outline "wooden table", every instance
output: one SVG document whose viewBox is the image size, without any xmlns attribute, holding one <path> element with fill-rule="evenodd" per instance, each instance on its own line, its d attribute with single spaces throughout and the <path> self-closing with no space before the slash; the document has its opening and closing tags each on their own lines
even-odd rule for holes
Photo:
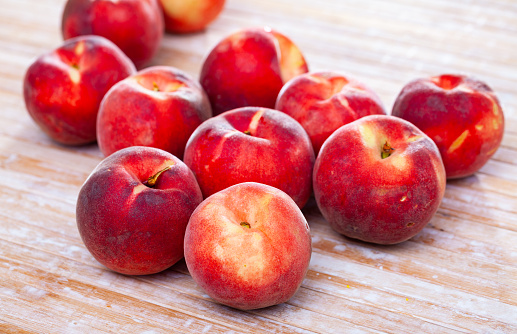
<svg viewBox="0 0 517 334">
<path fill-rule="evenodd" d="M 485 81 L 496 91 L 505 112 L 506 130 L 502 145 L 493 158 L 474 176 L 448 183 L 444 199 L 437 214 L 424 230 L 411 240 L 395 246 L 376 246 L 347 239 L 331 231 L 313 202 L 304 210 L 312 231 L 314 249 L 309 272 L 300 290 L 287 304 L 249 312 L 238 311 L 214 303 L 192 280 L 183 261 L 161 274 L 142 277 L 127 277 L 109 271 L 93 259 L 80 239 L 75 223 L 75 204 L 80 185 L 102 158 L 97 146 L 63 147 L 49 140 L 27 115 L 21 94 L 23 73 L 35 57 L 61 44 L 60 17 L 65 0 L 0 0 L 0 333 L 71 333 L 235 333 L 239 332 L 276 333 L 367 333 L 374 332 L 411 333 L 517 333 L 517 2 L 510 0 L 390 0 L 320 0 L 229 0 L 223 13 L 205 32 L 186 36 L 167 35 L 153 63 L 176 66 L 197 77 L 204 57 L 223 36 L 243 27 L 268 25 L 291 37 L 304 53 L 312 70 L 330 69 L 346 72 L 363 81 L 379 93 L 388 111 L 403 84 L 414 78 L 448 72 L 469 73 Z"/>
</svg>

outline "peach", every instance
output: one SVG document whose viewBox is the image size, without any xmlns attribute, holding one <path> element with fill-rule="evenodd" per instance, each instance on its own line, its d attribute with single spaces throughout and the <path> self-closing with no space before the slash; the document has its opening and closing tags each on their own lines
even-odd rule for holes
<svg viewBox="0 0 517 334">
<path fill-rule="evenodd" d="M 338 128 L 325 142 L 317 158 L 314 169 L 313 184 L 316 202 L 323 216 L 337 232 L 348 237 L 379 244 L 396 244 L 409 239 L 421 231 L 434 215 L 440 204 L 444 194 L 446 182 L 445 171 L 438 149 L 432 140 L 414 125 L 397 117 L 382 115 L 369 115 Z"/>
<path fill-rule="evenodd" d="M 63 11 L 61 26 L 62 35 L 65 40 L 74 37 L 82 35 L 99 35 L 105 37 L 113 42 L 133 61 L 137 68 L 141 68 L 149 62 L 158 50 L 164 33 L 164 27 L 163 16 L 157 0 L 68 0 Z"/>
<path fill-rule="evenodd" d="M 50 137 L 61 144 L 72 145 L 80 145 L 95 142 L 96 138 L 96 119 L 101 101 L 106 92 L 117 82 L 135 73 L 136 69 L 130 59 L 114 44 L 101 36 L 81 36 L 66 41 L 58 48 L 37 58 L 26 71 L 23 84 L 23 90 L 25 105 L 30 115 L 39 127 Z"/>
<path fill-rule="evenodd" d="M 277 96 L 284 83 L 296 76 L 308 71 L 307 63 L 297 46 L 288 37 L 266 27 L 261 29 L 257 28 L 238 31 L 225 38 L 216 45 L 204 61 L 200 76 L 200 81 L 208 95 L 211 102 L 214 115 L 233 109 L 246 106 L 254 106 L 270 108 L 274 108 Z"/>
<path fill-rule="evenodd" d="M 185 259 L 188 269 L 194 280 L 209 296 L 220 303 L 235 308 L 245 310 L 267 307 L 285 302 L 295 294 L 305 277 L 311 257 L 311 238 L 308 225 L 301 211 L 289 196 L 276 188 L 261 184 L 249 182 L 235 185 L 213 195 L 203 201 L 191 216 L 186 230 L 184 247 Z"/>
<path fill-rule="evenodd" d="M 143 275 L 155 273 L 165 270 L 183 258 L 184 235 L 190 215 L 202 200 L 201 192 L 193 174 L 184 163 L 169 153 L 155 148 L 143 147 L 131 147 L 119 151 L 106 158 L 94 169 L 81 188 L 76 205 L 76 216 L 79 232 L 86 247 L 99 262 L 111 270 L 128 275 Z"/>
<path fill-rule="evenodd" d="M 226 0 L 159 0 L 164 16 L 165 27 L 166 31 L 173 33 L 190 33 L 200 31 L 217 18 L 223 9 Z"/>
<path fill-rule="evenodd" d="M 229 111 L 207 120 L 196 129 L 188 141 L 185 150 L 184 162 L 190 167 L 195 174 L 205 198 L 232 185 L 244 182 L 257 182 L 274 186 L 290 195 L 300 208 L 306 204 L 312 192 L 311 185 L 312 170 L 315 158 L 310 139 L 299 123 L 289 116 L 276 110 L 254 107 L 244 107 Z"/>
<path fill-rule="evenodd" d="M 447 74 L 428 78 L 417 79 L 405 85 L 396 100 L 391 114 L 400 117 L 411 122 L 423 131 L 435 142 L 439 149 L 444 163 L 448 179 L 465 177 L 471 175 L 480 169 L 493 155 L 501 144 L 504 131 L 504 115 L 500 104 L 492 89 L 483 82 L 467 76 Z"/>
<path fill-rule="evenodd" d="M 292 79 L 284 85 L 279 94 L 274 108 L 291 116 L 300 123 L 309 135 L 316 154 L 318 153 L 324 141 L 336 130 L 340 127 L 364 116 L 376 114 L 386 114 L 382 103 L 377 94 L 361 82 L 339 73 L 326 71 L 302 74 Z"/>
<path fill-rule="evenodd" d="M 211 116 L 211 108 L 207 97 L 199 83 L 181 70 L 166 66 L 155 66 L 144 69 L 113 86 L 106 95 L 101 104 L 97 121 L 97 136 L 100 149 L 105 156 L 123 148 L 131 146 L 147 146 L 159 148 L 169 152 L 181 159 L 183 155 L 186 143 L 193 131 L 205 120 Z"/>
</svg>

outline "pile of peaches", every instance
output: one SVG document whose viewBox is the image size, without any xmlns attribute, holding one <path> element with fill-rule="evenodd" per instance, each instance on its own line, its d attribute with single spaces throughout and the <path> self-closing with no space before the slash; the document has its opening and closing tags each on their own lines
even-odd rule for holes
<svg viewBox="0 0 517 334">
<path fill-rule="evenodd" d="M 155 274 L 168 268 L 184 257 L 193 279 L 216 301 L 240 309 L 255 309 L 285 302 L 295 293 L 304 279 L 311 256 L 310 228 L 301 210 L 313 195 L 324 218 L 339 234 L 372 243 L 391 244 L 401 243 L 421 231 L 437 211 L 443 197 L 447 179 L 466 177 L 480 169 L 501 145 L 505 119 L 498 99 L 486 84 L 469 76 L 449 74 L 417 79 L 404 86 L 388 116 L 378 95 L 359 80 L 338 72 L 310 72 L 302 52 L 288 37 L 267 27 L 239 30 L 220 41 L 204 59 L 199 81 L 179 69 L 167 66 L 145 67 L 159 47 L 165 28 L 171 32 L 191 32 L 200 30 L 219 15 L 225 1 L 149 0 L 68 0 L 62 18 L 63 46 L 36 59 L 25 73 L 23 92 L 27 110 L 39 127 L 56 142 L 67 145 L 82 145 L 96 141 L 105 158 L 92 172 L 80 190 L 77 202 L 77 224 L 83 242 L 94 257 L 109 269 L 127 275 Z"/>
</svg>

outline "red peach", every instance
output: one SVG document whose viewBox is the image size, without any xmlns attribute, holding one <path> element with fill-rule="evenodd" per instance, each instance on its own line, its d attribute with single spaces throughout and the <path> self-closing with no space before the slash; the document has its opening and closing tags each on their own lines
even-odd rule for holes
<svg viewBox="0 0 517 334">
<path fill-rule="evenodd" d="M 114 84 L 132 74 L 136 71 L 132 62 L 117 46 L 105 38 L 97 36 L 81 36 L 64 42 L 62 46 L 37 58 L 28 69 L 24 77 L 23 88 L 25 105 L 30 115 L 41 129 L 50 137 L 61 144 L 78 145 L 90 143 L 96 141 L 96 120 L 100 104 L 104 95 Z"/>
<path fill-rule="evenodd" d="M 311 194 L 311 179 L 314 160 L 314 153 L 308 136 L 299 123 L 289 116 L 276 110 L 254 107 L 244 107 L 228 111 L 206 121 L 197 128 L 189 139 L 185 149 L 184 161 L 192 170 L 196 176 L 204 196 L 209 196 L 232 185 L 244 182 L 258 182 L 273 186 L 285 192 L 292 197 L 300 208 L 305 205 Z"/>
<path fill-rule="evenodd" d="M 164 16 L 165 27 L 168 32 L 177 33 L 190 33 L 200 31 L 217 18 L 223 9 L 226 0 L 159 0 Z"/>
<path fill-rule="evenodd" d="M 115 43 L 133 61 L 137 68 L 141 68 L 149 62 L 158 50 L 164 33 L 164 27 L 163 16 L 157 0 L 68 0 L 63 11 L 61 29 L 64 40 L 77 36 L 93 34 L 103 36 Z"/>
<path fill-rule="evenodd" d="M 442 75 L 429 78 L 417 79 L 409 83 L 402 89 L 393 106 L 392 115 L 400 117 L 409 121 L 414 124 L 429 136 L 438 146 L 444 163 L 448 179 L 466 177 L 478 171 L 493 155 L 501 144 L 504 131 L 504 115 L 498 100 L 491 88 L 481 81 L 462 75 Z"/>
<path fill-rule="evenodd" d="M 77 202 L 76 218 L 80 234 L 86 247 L 99 262 L 115 272 L 131 275 L 142 275 L 156 273 L 166 269 L 174 264 L 183 257 L 184 234 L 191 214 L 202 201 L 202 195 L 194 176 L 185 164 L 169 153 L 158 149 L 146 147 L 131 147 L 117 152 L 102 161 L 90 175 L 80 190 Z"/>
<path fill-rule="evenodd" d="M 244 310 L 267 307 L 285 302 L 294 295 L 305 277 L 311 257 L 311 238 L 308 225 L 301 211 L 289 196 L 276 188 L 256 183 L 241 183 L 214 194 L 201 203 L 191 216 L 185 236 L 185 259 L 188 269 L 194 280 L 210 297 L 225 305 Z"/>
<path fill-rule="evenodd" d="M 208 95 L 211 102 L 214 115 L 236 108 L 247 106 L 254 106 L 270 108 L 274 108 L 277 96 L 284 83 L 297 75 L 307 72 L 307 64 L 301 52 L 291 40 L 279 33 L 266 27 L 262 29 L 248 29 L 239 31 L 227 37 L 217 44 L 204 61 L 200 76 L 200 81 Z"/>
<path fill-rule="evenodd" d="M 302 125 L 309 135 L 316 154 L 318 153 L 325 140 L 336 130 L 340 127 L 364 116 L 376 114 L 386 114 L 381 101 L 377 94 L 361 82 L 335 72 L 314 72 L 300 75 L 287 82 L 281 90 L 277 99 L 275 108 L 290 115 Z"/>
<path fill-rule="evenodd" d="M 97 121 L 97 136 L 100 149 L 105 156 L 123 148 L 131 146 L 149 146 L 159 148 L 169 152 L 182 159 L 186 143 L 193 131 L 205 120 L 211 116 L 211 108 L 207 97 L 199 83 L 183 72 L 176 68 L 164 66 L 155 66 L 144 69 L 113 86 L 102 101 Z"/>
<path fill-rule="evenodd" d="M 361 118 L 338 129 L 325 141 L 317 158 L 314 169 L 313 184 L 316 202 L 323 216 L 337 232 L 349 237 L 380 244 L 393 244 L 405 241 L 417 234 L 431 220 L 438 208 L 444 195 L 446 180 L 444 167 L 437 147 L 432 140 L 414 125 L 397 117 L 381 115 L 372 115 Z"/>
</svg>

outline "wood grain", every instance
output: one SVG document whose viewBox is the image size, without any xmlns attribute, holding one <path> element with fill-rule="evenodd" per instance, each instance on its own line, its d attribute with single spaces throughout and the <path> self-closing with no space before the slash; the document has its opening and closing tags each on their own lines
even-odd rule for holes
<svg viewBox="0 0 517 334">
<path fill-rule="evenodd" d="M 183 36 L 166 35 L 161 47 L 152 64 L 176 66 L 197 77 L 204 57 L 221 38 L 240 28 L 268 25 L 286 34 L 302 49 L 312 70 L 337 70 L 353 75 L 377 91 L 389 111 L 403 84 L 414 78 L 449 72 L 467 73 L 487 82 L 496 92 L 504 109 L 506 125 L 502 147 L 475 176 L 448 182 L 445 197 L 436 216 L 422 232 L 407 242 L 393 246 L 376 246 L 345 238 L 335 233 L 324 220 L 312 199 L 304 211 L 313 235 L 313 254 L 308 274 L 297 294 L 287 303 L 265 309 L 243 312 L 216 304 L 193 282 L 183 261 L 161 273 L 148 276 L 128 277 L 111 272 L 94 260 L 82 243 L 75 222 L 75 203 L 80 186 L 103 157 L 96 145 L 81 147 L 64 147 L 53 142 L 44 135 L 28 116 L 22 98 L 22 82 L 25 71 L 34 58 L 62 43 L 59 27 L 64 0 L 0 0 L 0 169 L 0 333 L 423 333 L 517 333 L 517 2 L 510 0 L 435 1 L 425 0 L 362 1 L 346 0 L 228 0 L 222 15 L 205 32 Z"/>
</svg>

